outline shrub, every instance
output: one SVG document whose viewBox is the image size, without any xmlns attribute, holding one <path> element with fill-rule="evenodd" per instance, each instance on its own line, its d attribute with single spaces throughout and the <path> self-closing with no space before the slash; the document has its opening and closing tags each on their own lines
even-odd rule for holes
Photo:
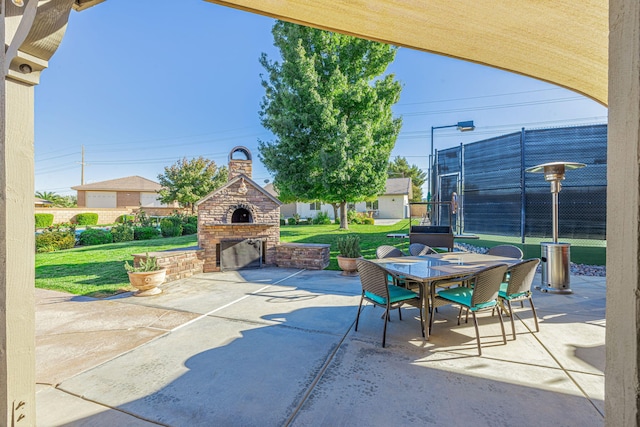
<svg viewBox="0 0 640 427">
<path fill-rule="evenodd" d="M 286 224 L 286 220 L 284 218 L 280 218 L 280 226 L 284 226 Z"/>
<path fill-rule="evenodd" d="M 358 235 L 353 234 L 340 237 L 336 240 L 336 244 L 340 255 L 341 256 L 349 258 L 357 258 L 361 256 L 360 245 L 360 240 Z"/>
<path fill-rule="evenodd" d="M 294 220 L 295 220 L 295 224 L 299 224 L 301 218 L 299 214 L 297 213 L 296 212 L 293 216 Z"/>
<path fill-rule="evenodd" d="M 157 261 L 156 257 L 150 257 L 147 251 L 145 259 L 140 259 L 138 268 L 134 266 L 125 261 L 124 267 L 127 272 L 146 272 L 157 271 L 162 268 L 157 265 Z"/>
<path fill-rule="evenodd" d="M 80 213 L 75 216 L 75 223 L 79 225 L 97 225 L 98 221 L 98 214 L 96 213 Z"/>
<path fill-rule="evenodd" d="M 374 218 L 368 217 L 364 217 L 362 220 L 362 224 L 370 225 L 374 225 L 375 223 L 375 222 Z"/>
<path fill-rule="evenodd" d="M 287 219 L 288 224 L 291 225 L 296 225 L 296 223 L 297 223 L 295 218 L 291 217 Z"/>
<path fill-rule="evenodd" d="M 149 226 L 144 227 L 134 227 L 134 240 L 146 240 L 153 239 L 159 237 L 159 231 L 155 227 Z"/>
<path fill-rule="evenodd" d="M 175 216 L 171 216 L 162 219 L 160 223 L 160 227 L 161 231 L 163 237 L 174 237 L 181 236 L 183 229 L 182 222 L 181 218 Z"/>
<path fill-rule="evenodd" d="M 124 224 L 119 224 L 111 228 L 111 233 L 113 237 L 113 242 L 123 242 L 130 241 L 134 240 L 134 230 L 132 226 L 127 223 L 122 223 Z"/>
<path fill-rule="evenodd" d="M 347 223 L 350 224 L 354 223 L 355 224 L 359 224 L 358 214 L 354 209 L 353 211 L 352 209 L 347 211 Z"/>
<path fill-rule="evenodd" d="M 136 214 L 134 223 L 140 226 L 141 227 L 152 227 L 153 225 L 153 220 L 147 216 L 144 210 L 140 209 Z"/>
<path fill-rule="evenodd" d="M 56 250 L 73 248 L 75 245 L 75 232 L 71 230 L 65 231 L 46 231 L 35 236 L 36 252 L 51 252 Z"/>
<path fill-rule="evenodd" d="M 189 223 L 187 223 L 182 225 L 182 234 L 185 235 L 189 235 L 196 234 L 197 232 L 197 225 Z"/>
<path fill-rule="evenodd" d="M 53 223 L 54 216 L 53 214 L 43 213 L 36 213 L 35 216 L 35 228 L 45 228 L 51 226 Z"/>
<path fill-rule="evenodd" d="M 79 240 L 79 244 L 85 246 L 97 245 L 111 243 L 113 242 L 113 235 L 108 230 L 98 229 L 88 229 L 80 233 Z"/>
<path fill-rule="evenodd" d="M 186 217 L 186 223 L 189 224 L 196 225 L 197 227 L 198 220 L 198 216 L 196 215 L 190 215 Z"/>
<path fill-rule="evenodd" d="M 331 224 L 331 221 L 327 212 L 323 211 L 324 212 L 318 212 L 313 220 L 313 224 Z"/>
<path fill-rule="evenodd" d="M 135 221 L 136 217 L 137 216 L 130 214 L 132 215 L 122 215 L 115 221 L 118 223 L 124 224 L 128 223 L 132 223 Z"/>
</svg>

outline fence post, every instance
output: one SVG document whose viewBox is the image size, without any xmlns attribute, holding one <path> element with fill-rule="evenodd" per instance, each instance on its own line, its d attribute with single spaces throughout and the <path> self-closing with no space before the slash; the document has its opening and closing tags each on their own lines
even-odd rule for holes
<svg viewBox="0 0 640 427">
<path fill-rule="evenodd" d="M 521 130 L 520 144 L 521 152 L 520 185 L 521 191 L 521 242 L 524 246 L 525 242 L 526 204 L 526 197 L 525 190 L 526 188 L 525 177 L 525 129 L 524 126 Z"/>
</svg>

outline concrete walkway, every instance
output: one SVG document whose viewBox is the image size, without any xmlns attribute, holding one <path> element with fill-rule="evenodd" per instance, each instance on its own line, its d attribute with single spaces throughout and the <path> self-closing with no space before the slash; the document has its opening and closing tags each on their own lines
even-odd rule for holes
<svg viewBox="0 0 640 427">
<path fill-rule="evenodd" d="M 368 305 L 363 311 L 357 333 L 353 328 L 360 291 L 359 278 L 345 278 L 335 271 L 303 271 L 269 268 L 239 272 L 209 273 L 165 285 L 163 294 L 140 299 L 126 294 L 105 301 L 37 289 L 37 426 L 50 426 L 389 426 L 461 425 L 490 426 L 602 426 L 604 409 L 605 278 L 572 276 L 572 295 L 554 295 L 537 292 L 534 296 L 540 320 L 540 332 L 534 334 L 530 310 L 517 308 L 515 342 L 507 319 L 508 345 L 502 343 L 498 319 L 487 314 L 479 316 L 484 356 L 478 357 L 472 323 L 456 326 L 456 308 L 440 307 L 430 341 L 422 341 L 417 309 L 404 308 L 402 322 L 394 311 L 387 333 L 387 348 L 381 348 L 382 310 Z"/>
</svg>

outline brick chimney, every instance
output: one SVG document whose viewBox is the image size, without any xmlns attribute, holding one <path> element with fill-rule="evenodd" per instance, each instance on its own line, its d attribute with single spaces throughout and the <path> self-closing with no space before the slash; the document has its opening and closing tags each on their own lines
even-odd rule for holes
<svg viewBox="0 0 640 427">
<path fill-rule="evenodd" d="M 240 174 L 243 174 L 248 177 L 252 179 L 252 159 L 250 151 L 245 147 L 241 146 L 237 146 L 230 151 L 228 167 L 229 171 L 229 175 L 228 179 L 231 180 Z M 234 158 L 234 154 L 238 158 Z"/>
</svg>

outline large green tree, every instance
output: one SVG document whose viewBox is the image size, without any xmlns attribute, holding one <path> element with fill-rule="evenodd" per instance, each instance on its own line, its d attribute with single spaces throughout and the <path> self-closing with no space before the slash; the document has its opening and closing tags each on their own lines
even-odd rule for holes
<svg viewBox="0 0 640 427">
<path fill-rule="evenodd" d="M 397 47 L 278 21 L 272 31 L 275 45 L 281 53 L 281 62 L 269 60 L 265 53 L 260 60 L 267 73 L 261 77 L 265 93 L 262 101 L 260 115 L 263 126 L 275 135 L 275 140 L 259 143 L 260 156 L 267 169 L 274 174 L 274 185 L 283 201 L 319 201 L 341 205 L 341 228 L 347 228 L 346 204 L 373 198 L 384 190 L 389 158 L 401 126 L 401 119 L 392 117 L 391 106 L 399 100 L 401 86 L 392 75 L 383 75 L 388 65 L 395 57 Z"/>
<path fill-rule="evenodd" d="M 397 157 L 389 163 L 388 172 L 389 178 L 411 178 L 412 186 L 412 195 L 411 202 L 422 202 L 422 186 L 426 180 L 427 174 L 416 165 L 409 165 L 405 157 Z"/>
<path fill-rule="evenodd" d="M 182 206 L 191 208 L 193 214 L 195 210 L 195 203 L 203 197 L 226 183 L 228 178 L 228 169 L 225 167 L 218 168 L 214 161 L 201 157 L 190 159 L 183 158 L 172 165 L 164 168 L 164 173 L 157 176 L 163 189 L 159 191 L 160 199 L 163 203 L 171 203 L 176 201 Z"/>
</svg>

